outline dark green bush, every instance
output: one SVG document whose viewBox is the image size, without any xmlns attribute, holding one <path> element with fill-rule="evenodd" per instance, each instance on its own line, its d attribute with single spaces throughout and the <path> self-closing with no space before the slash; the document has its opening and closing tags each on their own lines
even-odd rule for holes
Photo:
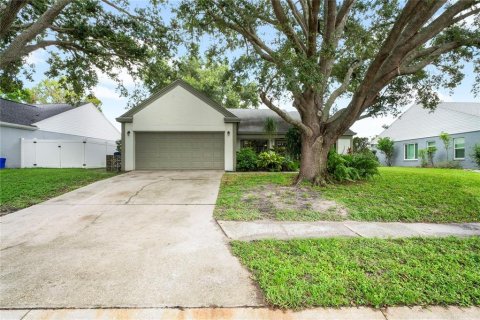
<svg viewBox="0 0 480 320">
<path fill-rule="evenodd" d="M 284 159 L 282 163 L 282 171 L 298 171 L 299 169 L 299 162 L 295 160 L 292 160 L 290 157 L 286 156 L 288 157 L 284 157 Z"/>
<path fill-rule="evenodd" d="M 327 165 L 327 169 L 331 179 L 337 181 L 351 181 L 367 179 L 372 177 L 378 173 L 378 166 L 379 164 L 375 156 L 371 153 L 359 153 L 348 155 L 341 155 L 333 150 L 329 152 Z"/>
<path fill-rule="evenodd" d="M 292 158 L 297 160 L 300 159 L 301 153 L 301 133 L 299 129 L 295 127 L 291 127 L 287 132 L 285 136 L 286 142 L 286 151 Z"/>
<path fill-rule="evenodd" d="M 258 155 L 257 167 L 260 169 L 266 170 L 274 172 L 278 172 L 282 170 L 282 165 L 284 161 L 285 158 L 281 156 L 273 151 L 265 151 L 267 152 L 263 152 Z"/>
<path fill-rule="evenodd" d="M 473 148 L 473 152 L 472 155 L 471 155 L 474 161 L 480 169 L 480 144 L 476 144 Z"/>
<path fill-rule="evenodd" d="M 257 169 L 258 156 L 257 155 L 253 149 L 249 148 L 243 148 L 239 151 L 237 151 L 237 165 L 236 167 L 238 171 L 253 171 Z"/>
</svg>

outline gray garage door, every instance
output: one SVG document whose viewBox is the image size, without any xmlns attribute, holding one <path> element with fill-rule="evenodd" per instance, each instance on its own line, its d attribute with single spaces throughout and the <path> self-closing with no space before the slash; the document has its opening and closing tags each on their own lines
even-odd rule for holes
<svg viewBox="0 0 480 320">
<path fill-rule="evenodd" d="M 224 132 L 207 133 L 203 132 L 152 132 L 138 133 L 135 134 L 135 163 L 136 169 L 217 169 L 224 170 Z"/>
</svg>

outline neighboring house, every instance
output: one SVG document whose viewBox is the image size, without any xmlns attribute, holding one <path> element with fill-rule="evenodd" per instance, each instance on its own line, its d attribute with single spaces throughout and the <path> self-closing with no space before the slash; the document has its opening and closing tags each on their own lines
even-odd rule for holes
<svg viewBox="0 0 480 320">
<path fill-rule="evenodd" d="M 434 112 L 425 109 L 420 105 L 414 105 L 407 110 L 372 142 L 375 149 L 377 138 L 390 137 L 395 143 L 395 150 L 392 166 L 421 166 L 421 161 L 418 150 L 434 146 L 437 150 L 434 157 L 434 163 L 445 162 L 447 157 L 443 142 L 439 138 L 441 131 L 449 134 L 451 138 L 450 146 L 448 150 L 448 159 L 456 162 L 463 168 L 475 168 L 476 166 L 471 156 L 475 144 L 480 144 L 480 103 L 464 102 L 441 102 Z M 385 163 L 384 155 L 378 150 L 377 154 L 382 163 Z"/>
<path fill-rule="evenodd" d="M 259 151 L 271 146 L 284 144 L 284 136 L 289 126 L 272 111 L 263 109 L 255 110 L 226 109 L 195 89 L 184 81 L 177 80 L 144 101 L 121 116 L 116 120 L 122 123 L 122 169 L 127 171 L 131 170 L 154 169 L 214 169 L 230 171 L 235 171 L 236 151 L 242 147 L 251 146 Z M 278 130 L 277 135 L 269 142 L 268 136 L 263 130 L 264 123 L 267 116 L 276 119 Z M 346 151 L 351 145 L 353 132 L 349 132 L 337 142 L 342 152 Z"/>
<path fill-rule="evenodd" d="M 54 104 L 36 105 L 26 104 L 0 99 L 0 156 L 7 158 L 7 167 L 105 167 L 105 154 L 112 154 L 115 150 L 115 141 L 120 139 L 120 133 L 91 102 L 76 107 L 66 104 Z"/>
</svg>

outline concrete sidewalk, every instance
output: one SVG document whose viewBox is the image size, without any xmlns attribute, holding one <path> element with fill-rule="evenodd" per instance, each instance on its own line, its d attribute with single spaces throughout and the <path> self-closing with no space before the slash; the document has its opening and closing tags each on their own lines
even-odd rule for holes
<svg viewBox="0 0 480 320">
<path fill-rule="evenodd" d="M 445 224 L 423 223 L 378 222 L 341 221 L 337 222 L 328 221 L 306 222 L 257 221 L 256 221 L 218 221 L 223 230 L 228 237 L 233 240 L 242 240 L 247 241 L 263 239 L 283 239 L 306 238 L 345 237 L 364 237 L 371 238 L 375 237 L 384 238 L 417 237 L 476 236 L 480 236 L 480 223 L 457 223 Z"/>
<path fill-rule="evenodd" d="M 0 310 L 0 319 L 5 320 L 68 319 L 80 320 L 85 319 L 134 319 L 138 320 L 145 319 L 220 319 L 225 320 L 230 319 L 245 320 L 256 319 L 293 320 L 297 319 L 308 320 L 358 319 L 363 320 L 403 320 L 418 319 L 455 320 L 475 320 L 480 318 L 480 308 L 476 307 L 466 308 L 450 307 L 446 308 L 434 306 L 426 308 L 418 307 L 394 307 L 383 309 L 377 309 L 361 307 L 342 308 L 338 309 L 328 308 L 318 308 L 299 311 L 287 311 L 264 308 L 203 308 L 181 309 L 174 308 L 170 309 L 161 308 L 143 309 L 68 309 L 46 310 Z"/>
</svg>

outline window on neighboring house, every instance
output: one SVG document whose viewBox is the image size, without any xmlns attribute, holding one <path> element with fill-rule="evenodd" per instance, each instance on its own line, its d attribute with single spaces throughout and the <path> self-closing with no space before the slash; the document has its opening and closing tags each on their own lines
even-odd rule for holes
<svg viewBox="0 0 480 320">
<path fill-rule="evenodd" d="M 416 143 L 412 143 L 414 144 L 405 144 L 404 147 L 404 159 L 407 160 L 417 160 L 418 158 L 418 144 Z"/>
<path fill-rule="evenodd" d="M 427 149 L 433 148 L 437 146 L 436 145 L 435 141 L 427 141 Z"/>
<path fill-rule="evenodd" d="M 241 140 L 241 147 L 244 148 L 252 148 L 255 152 L 259 153 L 268 150 L 268 140 Z"/>
<path fill-rule="evenodd" d="M 465 138 L 455 138 L 453 139 L 454 149 L 454 159 L 456 160 L 460 160 L 465 158 Z"/>
</svg>

